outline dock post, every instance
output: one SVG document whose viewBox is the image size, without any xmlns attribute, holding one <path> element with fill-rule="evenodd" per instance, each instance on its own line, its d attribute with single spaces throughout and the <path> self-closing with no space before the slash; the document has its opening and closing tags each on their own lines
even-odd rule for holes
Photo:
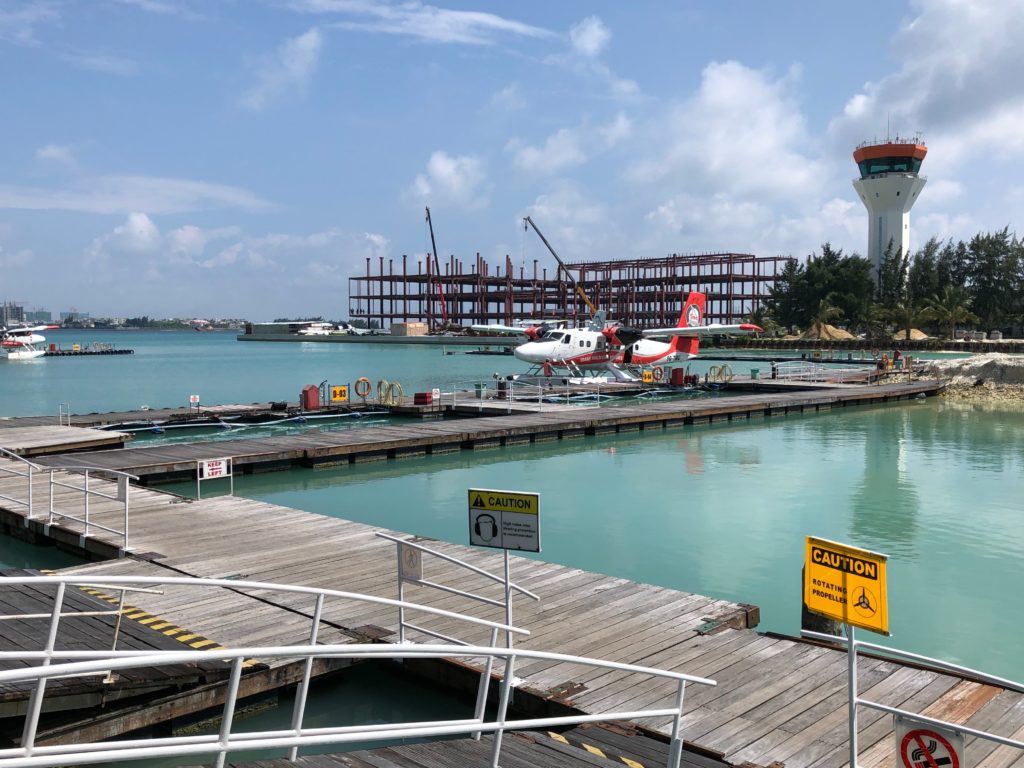
<svg viewBox="0 0 1024 768">
<path fill-rule="evenodd" d="M 857 685 L 857 654 L 854 627 L 848 623 L 845 627 L 848 647 L 848 678 L 849 742 L 849 768 L 857 768 L 858 744 L 857 699 L 858 690 Z"/>
</svg>

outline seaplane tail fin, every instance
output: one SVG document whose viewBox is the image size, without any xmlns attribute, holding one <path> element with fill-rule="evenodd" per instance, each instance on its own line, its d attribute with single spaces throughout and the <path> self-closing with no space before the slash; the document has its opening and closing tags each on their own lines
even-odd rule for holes
<svg viewBox="0 0 1024 768">
<path fill-rule="evenodd" d="M 703 325 L 706 303 L 705 294 L 695 291 L 690 293 L 683 307 L 677 327 L 697 328 Z M 671 343 L 671 351 L 681 355 L 694 356 L 698 354 L 700 338 L 697 334 L 693 336 L 674 336 Z"/>
</svg>

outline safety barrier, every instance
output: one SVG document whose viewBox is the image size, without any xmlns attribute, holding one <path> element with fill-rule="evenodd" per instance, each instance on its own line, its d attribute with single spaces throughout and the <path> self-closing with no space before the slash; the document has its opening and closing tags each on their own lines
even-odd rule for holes
<svg viewBox="0 0 1024 768">
<path fill-rule="evenodd" d="M 863 382 L 865 378 L 870 372 L 865 366 L 824 365 L 808 361 L 792 361 L 773 364 L 773 378 L 782 380 L 797 381 L 809 381 L 843 383 L 851 381 Z"/>
<path fill-rule="evenodd" d="M 298 747 L 366 741 L 465 735 L 493 734 L 491 767 L 498 768 L 503 734 L 509 730 L 546 729 L 606 720 L 632 720 L 644 718 L 671 718 L 671 739 L 667 766 L 679 766 L 683 742 L 681 725 L 687 682 L 714 686 L 716 681 L 679 672 L 572 655 L 491 645 L 425 644 L 402 642 L 397 644 L 317 645 L 317 636 L 326 597 L 336 597 L 403 607 L 511 632 L 529 634 L 524 630 L 423 605 L 355 593 L 255 582 L 209 579 L 85 576 L 15 577 L 4 580 L 3 586 L 28 585 L 36 590 L 46 584 L 58 586 L 45 650 L 38 651 L 0 652 L 0 658 L 39 661 L 40 665 L 0 671 L 0 684 L 35 683 L 26 712 L 20 747 L 0 749 L 0 760 L 6 768 L 21 768 L 104 763 L 152 757 L 216 755 L 216 766 L 223 766 L 229 753 L 253 749 L 289 748 L 289 760 L 296 760 Z M 305 594 L 315 597 L 308 642 L 297 645 L 204 650 L 159 651 L 63 650 L 54 647 L 64 593 L 68 585 L 111 586 L 117 588 L 130 584 L 213 586 L 242 591 L 253 589 Z M 231 663 L 218 734 L 129 739 L 111 743 L 35 744 L 47 681 L 71 677 L 108 676 L 124 670 L 156 666 L 207 662 L 216 659 Z M 304 716 L 313 664 L 315 659 L 439 659 L 443 658 L 483 658 L 504 661 L 495 717 L 488 721 L 485 716 L 488 685 L 481 684 L 482 697 L 473 718 L 422 722 L 305 728 Z M 676 687 L 671 702 L 658 702 L 642 709 L 513 720 L 508 717 L 516 663 L 522 659 L 576 665 L 674 681 Z M 290 728 L 241 732 L 233 730 L 244 660 L 251 659 L 302 659 L 305 670 L 296 695 Z"/>
<path fill-rule="evenodd" d="M 20 497 L 0 494 L 0 500 L 6 501 L 24 509 L 28 520 L 35 520 L 38 512 L 33 487 L 35 478 L 46 475 L 48 488 L 48 503 L 45 515 L 48 524 L 52 525 L 61 520 L 69 520 L 83 525 L 82 535 L 88 538 L 96 529 L 122 538 L 121 551 L 128 551 L 130 547 L 128 532 L 131 482 L 139 477 L 121 471 L 85 466 L 42 467 L 0 447 L 0 456 L 10 459 L 12 463 L 0 462 L 0 476 L 24 477 L 26 481 L 24 495 Z M 96 500 L 111 501 L 118 503 L 117 516 L 124 521 L 119 529 L 97 521 L 91 503 Z M 61 489 L 80 492 L 81 512 L 74 511 L 66 505 L 57 506 L 56 496 Z M 116 491 L 107 494 L 111 481 L 116 483 Z M 72 479 L 81 476 L 81 484 L 72 483 Z M 100 513 L 107 514 L 110 509 L 101 509 Z"/>
<path fill-rule="evenodd" d="M 913 722 L 950 730 L 965 736 L 981 738 L 1024 751 L 1024 741 L 1010 738 L 989 732 L 927 716 L 912 711 L 882 704 L 859 696 L 857 685 L 857 659 L 861 649 L 897 660 L 904 660 L 916 664 L 922 664 L 950 673 L 967 676 L 984 683 L 1023 693 L 1024 684 L 995 676 L 956 664 L 890 647 L 857 640 L 853 628 L 847 625 L 848 637 L 827 634 L 806 630 L 801 630 L 801 636 L 845 646 L 848 654 L 849 746 L 850 766 L 856 768 L 858 752 L 857 706 L 862 706 L 907 719 Z M 922 764 L 935 766 L 936 762 L 934 758 L 928 757 Z"/>
</svg>

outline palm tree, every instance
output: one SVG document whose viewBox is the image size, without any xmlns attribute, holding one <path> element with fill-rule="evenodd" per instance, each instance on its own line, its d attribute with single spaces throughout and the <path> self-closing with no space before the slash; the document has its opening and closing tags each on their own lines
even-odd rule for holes
<svg viewBox="0 0 1024 768">
<path fill-rule="evenodd" d="M 825 327 L 829 323 L 828 321 L 842 316 L 843 311 L 833 303 L 834 293 L 830 293 L 820 300 L 811 322 L 811 328 L 820 340 Z"/>
<path fill-rule="evenodd" d="M 768 308 L 764 305 L 760 305 L 754 309 L 744 318 L 744 322 L 761 327 L 766 334 L 772 335 L 778 327 Z"/>
<path fill-rule="evenodd" d="M 934 321 L 941 326 L 948 326 L 950 339 L 955 338 L 955 328 L 958 323 L 978 322 L 979 318 L 970 311 L 970 300 L 964 288 L 948 285 L 943 291 L 941 295 L 934 296 L 927 301 L 922 316 Z"/>
<path fill-rule="evenodd" d="M 911 341 L 911 332 L 915 323 L 916 323 L 922 318 L 924 313 L 921 311 L 915 300 L 905 293 L 886 313 L 891 318 L 896 321 L 905 333 L 905 340 Z"/>
</svg>

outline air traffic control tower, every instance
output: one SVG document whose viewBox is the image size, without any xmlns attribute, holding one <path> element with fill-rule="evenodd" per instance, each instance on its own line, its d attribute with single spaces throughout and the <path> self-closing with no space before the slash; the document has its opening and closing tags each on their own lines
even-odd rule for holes
<svg viewBox="0 0 1024 768">
<path fill-rule="evenodd" d="M 857 147 L 853 155 L 861 176 L 852 182 L 869 213 L 869 232 L 868 257 L 873 266 L 876 281 L 879 267 L 891 240 L 894 252 L 900 248 L 904 254 L 909 253 L 909 213 L 926 181 L 924 177 L 919 176 L 919 171 L 928 149 L 918 138 L 907 141 L 898 138 L 884 143 L 864 143 Z"/>
</svg>

